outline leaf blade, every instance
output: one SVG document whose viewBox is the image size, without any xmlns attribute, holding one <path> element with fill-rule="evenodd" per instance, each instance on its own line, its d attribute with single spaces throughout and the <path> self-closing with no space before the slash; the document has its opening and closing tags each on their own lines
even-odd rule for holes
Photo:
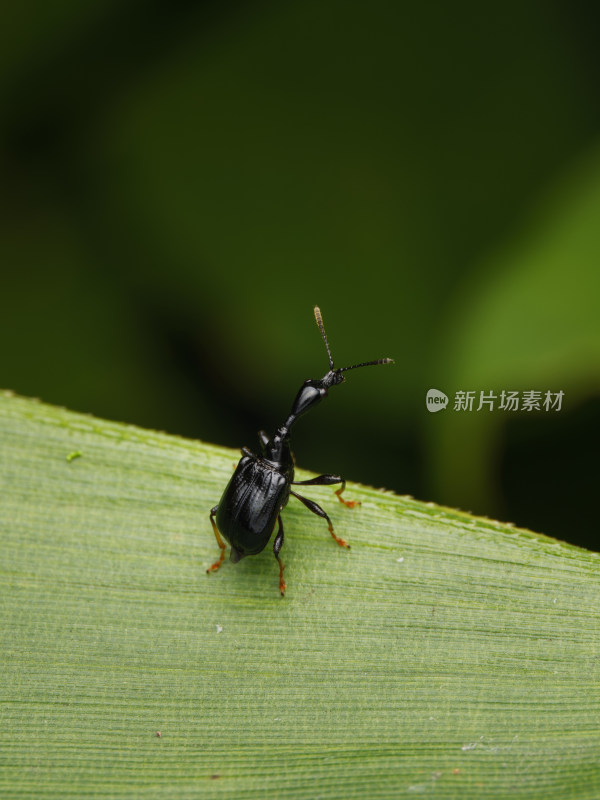
<svg viewBox="0 0 600 800">
<path fill-rule="evenodd" d="M 297 503 L 284 510 L 287 597 L 277 595 L 277 566 L 269 550 L 207 576 L 204 571 L 217 554 L 207 512 L 218 500 L 237 457 L 232 451 L 92 418 L 4 394 L 0 398 L 2 505 L 1 563 L 3 736 L 0 740 L 0 789 L 4 797 L 86 795 L 130 797 L 400 797 L 433 792 L 439 797 L 593 797 L 598 793 L 599 615 L 598 555 L 526 531 L 350 483 L 346 495 L 363 500 L 360 510 L 343 509 L 330 490 L 311 487 L 311 494 L 329 510 L 337 531 L 353 544 L 350 553 L 337 547 L 320 521 Z M 83 455 L 69 463 L 65 457 L 76 450 Z"/>
</svg>

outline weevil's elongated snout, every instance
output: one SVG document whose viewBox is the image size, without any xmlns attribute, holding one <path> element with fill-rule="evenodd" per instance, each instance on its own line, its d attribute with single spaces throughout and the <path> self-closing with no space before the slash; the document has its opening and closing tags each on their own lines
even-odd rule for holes
<svg viewBox="0 0 600 800">
<path fill-rule="evenodd" d="M 327 395 L 327 389 L 319 385 L 320 381 L 307 380 L 300 389 L 295 399 L 290 414 L 283 426 L 288 430 L 299 417 L 311 408 L 320 402 L 323 397 Z"/>
<path fill-rule="evenodd" d="M 344 378 L 338 370 L 331 370 L 321 379 L 310 379 L 305 381 L 295 398 L 291 411 L 285 425 L 288 429 L 297 418 L 316 405 L 328 394 L 328 389 L 332 386 L 336 385 L 344 381 Z"/>
<path fill-rule="evenodd" d="M 290 418 L 296 419 L 308 410 L 320 402 L 323 397 L 327 395 L 327 389 L 319 385 L 320 381 L 307 380 L 300 389 L 293 403 L 290 414 Z"/>
</svg>

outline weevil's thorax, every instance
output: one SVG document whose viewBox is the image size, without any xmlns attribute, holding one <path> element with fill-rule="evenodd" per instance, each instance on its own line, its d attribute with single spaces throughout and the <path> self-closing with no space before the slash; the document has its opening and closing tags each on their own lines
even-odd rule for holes
<svg viewBox="0 0 600 800">
<path fill-rule="evenodd" d="M 286 426 L 281 426 L 265 446 L 264 451 L 263 459 L 279 471 L 287 475 L 290 481 L 293 480 L 294 472 L 293 458 L 290 445 L 289 430 Z"/>
</svg>

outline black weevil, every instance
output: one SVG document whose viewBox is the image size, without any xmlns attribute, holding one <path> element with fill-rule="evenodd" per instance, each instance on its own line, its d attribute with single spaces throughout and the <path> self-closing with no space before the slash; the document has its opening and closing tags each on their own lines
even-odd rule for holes
<svg viewBox="0 0 600 800">
<path fill-rule="evenodd" d="M 342 485 L 335 493 L 342 504 L 352 508 L 360 502 L 342 499 L 346 483 L 339 475 L 326 474 L 304 481 L 294 481 L 294 460 L 290 445 L 290 430 L 295 421 L 328 394 L 328 389 L 345 381 L 342 373 L 359 367 L 392 363 L 393 359 L 387 358 L 335 369 L 324 328 L 320 308 L 314 307 L 314 314 L 327 350 L 330 368 L 323 378 L 305 381 L 295 399 L 289 416 L 270 439 L 263 430 L 259 432 L 261 455 L 257 456 L 247 448 L 242 448 L 242 456 L 226 488 L 219 504 L 213 507 L 210 513 L 210 519 L 218 545 L 221 550 L 219 558 L 206 572 L 216 571 L 224 561 L 226 546 L 224 539 L 231 545 L 230 561 L 236 563 L 245 556 L 259 554 L 267 544 L 277 521 L 279 529 L 272 547 L 280 569 L 280 592 L 283 597 L 286 587 L 283 577 L 284 566 L 279 555 L 284 539 L 281 512 L 292 494 L 311 511 L 326 520 L 331 535 L 340 546 L 349 547 L 346 541 L 335 534 L 330 518 L 317 503 L 294 492 L 290 487 L 301 485 Z"/>
</svg>

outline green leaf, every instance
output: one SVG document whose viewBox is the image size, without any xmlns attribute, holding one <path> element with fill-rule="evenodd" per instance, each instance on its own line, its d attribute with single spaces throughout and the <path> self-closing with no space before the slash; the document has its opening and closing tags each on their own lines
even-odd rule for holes
<svg viewBox="0 0 600 800">
<path fill-rule="evenodd" d="M 208 518 L 239 456 L 232 451 L 82 415 L 5 394 L 0 397 L 1 532 L 0 795 L 4 798 L 94 797 L 143 798 L 397 798 L 431 794 L 438 798 L 597 798 L 600 794 L 599 556 L 512 526 L 351 484 L 346 495 L 363 501 L 359 510 L 342 508 L 329 488 L 311 488 L 310 494 L 330 512 L 337 532 L 352 543 L 350 552 L 337 547 L 321 520 L 293 501 L 284 512 L 287 595 L 279 597 L 277 565 L 270 550 L 209 575 L 204 571 L 219 553 Z"/>
</svg>

